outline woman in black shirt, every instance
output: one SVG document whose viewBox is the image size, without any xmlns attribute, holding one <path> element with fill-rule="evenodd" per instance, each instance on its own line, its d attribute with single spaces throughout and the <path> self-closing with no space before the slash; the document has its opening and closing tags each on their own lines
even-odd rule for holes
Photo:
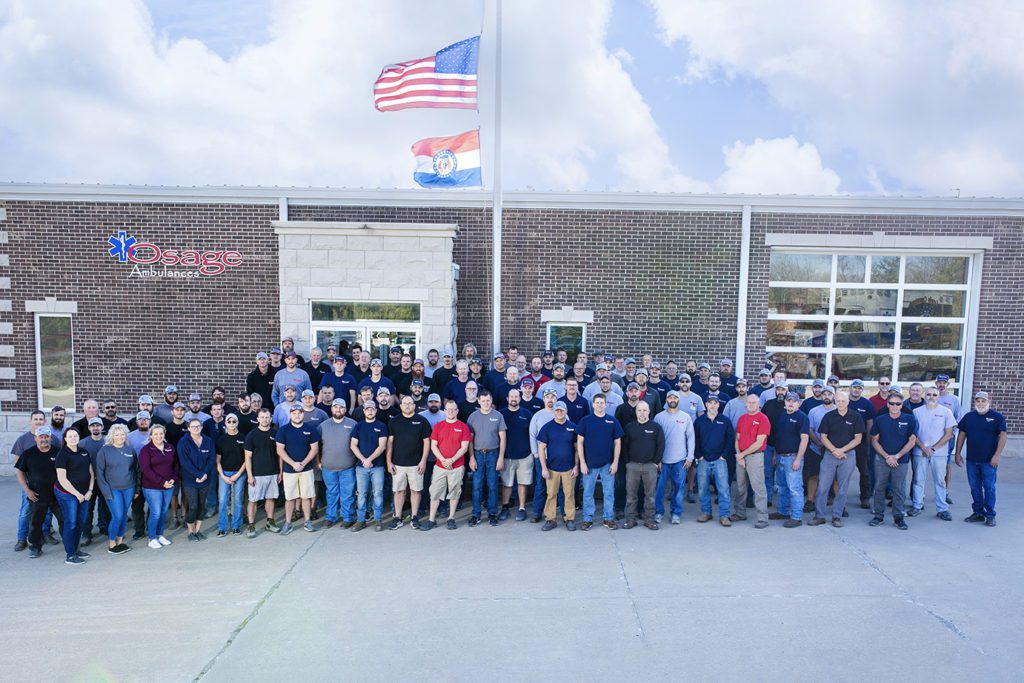
<svg viewBox="0 0 1024 683">
<path fill-rule="evenodd" d="M 71 565 L 81 565 L 89 555 L 78 548 L 87 516 L 89 501 L 93 494 L 94 478 L 89 452 L 79 446 L 80 436 L 75 430 L 67 430 L 64 437 L 64 445 L 56 456 L 55 464 L 57 479 L 54 490 L 63 515 L 62 539 L 66 554 L 65 563 Z"/>
</svg>

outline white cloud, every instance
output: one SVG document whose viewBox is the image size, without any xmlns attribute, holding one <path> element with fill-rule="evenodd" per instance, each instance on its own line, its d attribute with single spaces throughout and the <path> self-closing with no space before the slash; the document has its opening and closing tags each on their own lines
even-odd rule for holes
<svg viewBox="0 0 1024 683">
<path fill-rule="evenodd" d="M 753 0 L 737 0 L 732 2 L 652 0 L 665 42 L 686 41 L 692 58 L 680 71 L 689 79 L 748 77 L 760 80 L 774 99 L 806 121 L 808 136 L 819 148 L 833 152 L 855 152 L 874 173 L 897 179 L 905 187 L 943 195 L 956 186 L 966 195 L 1001 194 L 1019 196 L 1024 186 L 1024 138 L 1019 131 L 1024 114 L 1024 54 L 1019 45 L 1024 29 L 1024 14 L 1016 3 L 993 0 L 978 3 L 868 0 L 856 2 L 825 2 L 806 0 L 780 5 Z"/>
<path fill-rule="evenodd" d="M 410 144 L 421 137 L 452 134 L 481 125 L 485 146 L 491 137 L 491 99 L 487 76 L 482 77 L 481 112 L 417 110 L 383 114 L 373 110 L 370 85 L 384 63 L 419 57 L 480 30 L 480 3 L 474 0 L 446 1 L 443 12 L 419 2 L 332 2 L 317 0 L 279 0 L 272 8 L 267 42 L 243 47 L 226 59 L 195 39 L 170 40 L 156 31 L 142 1 L 45 3 L 11 0 L 0 8 L 0 166 L 3 179 L 84 182 L 367 186 L 412 187 Z M 504 5 L 503 151 L 506 187 L 571 188 L 604 187 L 684 191 L 703 190 L 708 185 L 680 174 L 649 110 L 625 70 L 626 55 L 609 53 L 604 44 L 612 0 L 550 4 L 532 0 Z M 489 74 L 491 57 L 483 54 L 480 73 Z"/>
<path fill-rule="evenodd" d="M 841 179 L 833 170 L 823 167 L 821 158 L 816 147 L 809 143 L 801 144 L 793 137 L 767 140 L 757 139 L 749 146 L 739 141 L 723 149 L 727 169 L 714 183 L 716 191 L 727 193 L 792 194 L 828 195 L 837 193 Z"/>
</svg>

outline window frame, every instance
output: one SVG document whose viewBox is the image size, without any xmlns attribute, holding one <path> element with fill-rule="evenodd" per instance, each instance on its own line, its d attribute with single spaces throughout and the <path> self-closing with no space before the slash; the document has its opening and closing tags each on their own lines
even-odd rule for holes
<svg viewBox="0 0 1024 683">
<path fill-rule="evenodd" d="M 555 346 L 552 345 L 552 327 L 577 327 L 581 329 L 581 340 L 580 351 L 587 351 L 586 341 L 587 327 L 588 323 L 575 321 L 566 321 L 562 322 L 556 321 L 548 321 L 546 324 L 546 344 L 545 348 L 555 351 Z"/>
<path fill-rule="evenodd" d="M 71 346 L 72 394 L 71 404 L 63 406 L 68 412 L 73 412 L 77 403 L 77 375 L 75 361 L 75 350 L 73 314 L 67 313 L 36 312 L 34 316 L 34 336 L 35 358 L 37 401 L 40 410 L 49 411 L 53 406 L 44 404 L 42 356 L 42 350 L 40 328 L 40 320 L 45 317 L 50 318 L 67 318 L 69 322 L 69 334 Z"/>
<path fill-rule="evenodd" d="M 309 337 L 311 345 L 316 345 L 316 334 L 318 330 L 329 331 L 360 331 L 362 335 L 361 344 L 370 345 L 370 331 L 399 332 L 413 332 L 415 336 L 415 348 L 420 352 L 422 341 L 423 311 L 424 304 L 420 301 L 386 300 L 375 299 L 371 300 L 350 300 L 342 301 L 336 298 L 328 299 L 317 299 L 308 300 L 309 320 Z M 327 321 L 319 320 L 314 317 L 313 310 L 314 304 L 340 303 L 375 304 L 407 304 L 417 306 L 419 314 L 416 322 L 368 319 Z M 363 348 L 373 355 L 372 349 L 365 347 Z"/>
</svg>

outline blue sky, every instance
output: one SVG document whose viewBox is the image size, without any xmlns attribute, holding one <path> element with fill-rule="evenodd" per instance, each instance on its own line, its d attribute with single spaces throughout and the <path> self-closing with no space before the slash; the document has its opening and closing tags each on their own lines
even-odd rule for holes
<svg viewBox="0 0 1024 683">
<path fill-rule="evenodd" d="M 1018 128 L 1024 109 L 1024 59 L 1018 45 L 1024 21 L 1012 5 L 991 0 L 971 12 L 954 0 L 850 3 L 796 0 L 783 12 L 758 0 L 571 0 L 555 4 L 532 0 L 504 2 L 503 165 L 506 188 L 824 194 L 851 193 L 1020 196 L 1024 181 L 1024 138 Z M 412 187 L 409 144 L 419 138 L 481 127 L 487 183 L 493 106 L 487 27 L 481 65 L 480 112 L 411 110 L 381 114 L 368 102 L 371 82 L 384 63 L 419 57 L 480 30 L 483 8 L 494 0 L 455 0 L 429 4 L 408 0 L 255 0 L 247 1 L 137 0 L 91 5 L 0 0 L 0 93 L 0 174 L 0 180 L 174 184 L 251 184 Z"/>
</svg>

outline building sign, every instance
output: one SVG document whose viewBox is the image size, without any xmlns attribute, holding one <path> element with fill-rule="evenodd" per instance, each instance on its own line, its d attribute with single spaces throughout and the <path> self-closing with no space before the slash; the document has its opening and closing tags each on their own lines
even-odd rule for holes
<svg viewBox="0 0 1024 683">
<path fill-rule="evenodd" d="M 233 251 L 200 250 L 184 248 L 166 248 L 153 243 L 141 242 L 135 237 L 122 230 L 108 238 L 108 254 L 122 263 L 131 264 L 129 277 L 152 278 L 192 278 L 221 275 L 229 268 L 241 265 L 242 257 L 239 252 Z"/>
</svg>

